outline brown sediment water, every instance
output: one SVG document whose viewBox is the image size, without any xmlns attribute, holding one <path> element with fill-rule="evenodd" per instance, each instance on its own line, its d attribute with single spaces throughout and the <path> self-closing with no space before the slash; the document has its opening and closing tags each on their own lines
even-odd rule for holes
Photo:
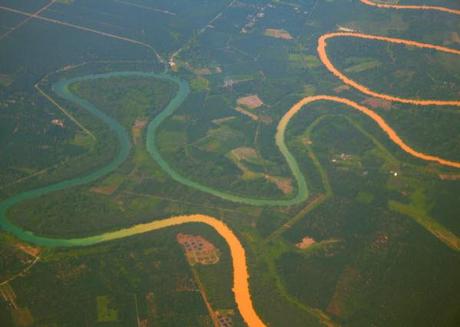
<svg viewBox="0 0 460 327">
<path fill-rule="evenodd" d="M 177 216 L 165 219 L 152 221 L 148 223 L 136 225 L 125 229 L 106 233 L 96 237 L 86 239 L 84 242 L 91 243 L 96 243 L 120 239 L 161 229 L 189 223 L 200 223 L 205 224 L 213 228 L 228 244 L 232 260 L 233 274 L 233 292 L 238 309 L 243 319 L 249 327 L 261 327 L 265 325 L 254 309 L 249 286 L 249 275 L 247 265 L 246 253 L 240 241 L 231 229 L 223 222 L 213 217 L 200 214 L 191 215 Z"/>
<path fill-rule="evenodd" d="M 278 130 L 285 130 L 290 120 L 306 105 L 314 102 L 323 101 L 330 101 L 344 104 L 359 111 L 375 121 L 378 125 L 388 136 L 388 137 L 404 151 L 409 154 L 422 160 L 435 162 L 442 165 L 456 168 L 460 168 L 460 162 L 451 161 L 417 151 L 412 148 L 404 142 L 392 128 L 386 122 L 382 117 L 370 109 L 351 100 L 344 98 L 335 96 L 323 95 L 316 96 L 310 96 L 302 99 L 292 106 L 288 112 L 282 117 L 278 126 Z"/>
<path fill-rule="evenodd" d="M 402 9 L 419 10 L 438 11 L 453 14 L 460 15 L 460 10 L 448 8 L 446 7 L 437 6 L 423 5 L 404 5 L 385 3 L 377 3 L 370 0 L 360 0 L 362 3 L 371 6 L 384 9 Z"/>
<path fill-rule="evenodd" d="M 232 259 L 233 275 L 233 291 L 238 309 L 245 323 L 251 327 L 266 326 L 255 310 L 252 301 L 249 284 L 249 275 L 245 250 L 237 237 L 229 227 L 220 220 L 206 215 L 196 214 L 197 215 L 179 216 L 140 225 L 99 236 L 99 240 L 109 240 L 122 238 L 163 228 L 189 223 L 202 223 L 214 228 L 219 235 L 224 238 L 229 247 Z M 329 33 L 320 37 L 318 45 L 318 52 L 321 60 L 327 69 L 346 84 L 365 94 L 390 101 L 423 106 L 432 105 L 442 106 L 447 105 L 460 106 L 460 101 L 424 100 L 402 98 L 373 91 L 349 78 L 338 70 L 329 59 L 326 52 L 328 39 L 339 37 L 353 37 L 386 42 L 435 50 L 453 54 L 460 55 L 460 50 L 408 40 L 357 33 Z M 442 165 L 456 168 L 460 168 L 460 162 L 451 161 L 417 151 L 406 144 L 381 116 L 368 108 L 351 100 L 335 96 L 319 95 L 304 98 L 297 102 L 282 118 L 278 125 L 277 136 L 277 145 L 284 137 L 284 132 L 290 120 L 307 104 L 319 101 L 330 101 L 344 104 L 364 114 L 376 122 L 392 141 L 409 154 L 422 160 L 435 162 Z M 360 0 L 365 4 L 383 8 L 437 10 L 460 15 L 460 11 L 440 7 L 418 6 L 405 6 L 377 4 L 367 0 Z"/>
<path fill-rule="evenodd" d="M 321 61 L 330 72 L 344 83 L 367 95 L 393 102 L 396 102 L 421 106 L 428 106 L 432 105 L 437 106 L 460 106 L 460 100 L 440 100 L 403 98 L 387 94 L 374 91 L 363 85 L 358 83 L 345 75 L 337 68 L 336 68 L 327 55 L 327 40 L 335 38 L 346 37 L 380 41 L 390 43 L 426 49 L 430 49 L 442 52 L 456 55 L 460 55 L 460 50 L 445 47 L 431 44 L 423 43 L 415 41 L 396 38 L 350 32 L 335 32 L 322 35 L 319 39 L 317 51 Z"/>
<path fill-rule="evenodd" d="M 460 100 L 410 99 L 412 98 L 404 98 L 388 94 L 376 92 L 361 84 L 351 79 L 334 66 L 327 54 L 327 40 L 335 38 L 348 37 L 379 41 L 425 49 L 429 49 L 456 55 L 460 55 L 460 50 L 450 48 L 442 46 L 403 39 L 352 32 L 334 32 L 324 34 L 319 38 L 317 51 L 321 61 L 330 72 L 345 84 L 367 95 L 389 101 L 420 106 L 451 106 L 460 107 Z M 306 97 L 295 104 L 291 108 L 282 118 L 278 126 L 278 131 L 280 132 L 285 130 L 291 118 L 307 104 L 318 101 L 330 101 L 345 104 L 359 111 L 375 121 L 394 143 L 398 145 L 402 150 L 411 155 L 422 160 L 434 162 L 446 166 L 456 168 L 460 168 L 460 162 L 447 160 L 436 156 L 417 151 L 408 145 L 402 140 L 394 129 L 378 114 L 370 109 L 351 100 L 341 97 L 324 95 Z M 450 13 L 460 15 L 460 10 L 451 9 L 437 6 L 413 5 L 403 5 L 376 3 L 369 0 L 360 0 L 364 4 L 380 8 L 393 9 L 432 10 Z"/>
</svg>

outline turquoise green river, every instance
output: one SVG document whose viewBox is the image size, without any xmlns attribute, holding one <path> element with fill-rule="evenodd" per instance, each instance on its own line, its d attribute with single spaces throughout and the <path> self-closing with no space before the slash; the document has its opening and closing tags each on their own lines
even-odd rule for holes
<svg viewBox="0 0 460 327">
<path fill-rule="evenodd" d="M 306 200 L 309 194 L 305 179 L 295 159 L 286 146 L 284 139 L 284 129 L 278 129 L 275 140 L 278 147 L 286 161 L 297 184 L 297 192 L 294 197 L 285 199 L 274 199 L 250 198 L 221 191 L 192 180 L 182 175 L 171 167 L 161 154 L 156 144 L 156 136 L 160 125 L 178 109 L 190 93 L 188 83 L 165 73 L 125 71 L 90 75 L 61 80 L 52 86 L 53 91 L 60 97 L 78 105 L 108 125 L 116 136 L 119 143 L 118 152 L 112 161 L 106 165 L 88 174 L 17 194 L 5 200 L 0 203 L 0 227 L 5 231 L 27 242 L 43 246 L 54 247 L 86 246 L 117 238 L 129 236 L 131 234 L 138 234 L 131 228 L 120 229 L 116 232 L 111 232 L 88 237 L 69 239 L 50 238 L 37 235 L 14 224 L 7 219 L 7 211 L 12 207 L 22 202 L 40 197 L 52 192 L 56 192 L 72 187 L 91 183 L 117 169 L 128 157 L 132 146 L 129 133 L 115 120 L 101 111 L 88 101 L 75 95 L 69 90 L 69 86 L 74 83 L 89 80 L 105 79 L 115 77 L 151 77 L 177 84 L 178 90 L 175 96 L 168 104 L 165 109 L 150 122 L 147 128 L 146 147 L 151 156 L 168 175 L 174 180 L 193 189 L 210 194 L 228 201 L 255 206 L 288 206 L 298 204 Z"/>
</svg>

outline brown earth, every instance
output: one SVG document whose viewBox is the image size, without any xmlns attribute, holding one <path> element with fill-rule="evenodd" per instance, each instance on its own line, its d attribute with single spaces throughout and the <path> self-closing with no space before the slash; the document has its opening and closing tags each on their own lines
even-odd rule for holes
<svg viewBox="0 0 460 327">
<path fill-rule="evenodd" d="M 243 106 L 249 109 L 254 109 L 259 107 L 263 105 L 264 104 L 262 100 L 256 95 L 247 95 L 249 96 L 241 97 L 237 100 L 237 104 L 241 106 Z"/>
<path fill-rule="evenodd" d="M 292 40 L 293 38 L 290 34 L 290 33 L 285 30 L 281 29 L 267 28 L 264 34 L 271 37 L 278 38 L 286 40 Z"/>
</svg>

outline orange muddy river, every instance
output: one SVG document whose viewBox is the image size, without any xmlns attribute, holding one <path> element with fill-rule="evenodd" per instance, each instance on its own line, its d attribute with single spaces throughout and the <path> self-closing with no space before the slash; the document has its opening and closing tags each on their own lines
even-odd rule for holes
<svg viewBox="0 0 460 327">
<path fill-rule="evenodd" d="M 188 223 L 203 223 L 214 228 L 218 234 L 224 238 L 228 245 L 232 259 L 233 273 L 233 289 L 235 300 L 241 315 L 246 324 L 251 327 L 260 327 L 265 325 L 255 310 L 251 298 L 249 283 L 249 276 L 245 251 L 241 243 L 231 229 L 221 221 L 212 217 L 198 214 L 194 215 L 174 217 L 146 224 L 134 226 L 125 230 L 104 234 L 104 239 L 116 239 L 163 228 Z M 455 106 L 460 107 L 460 101 L 450 101 L 423 99 L 407 99 L 376 92 L 352 80 L 336 68 L 330 60 L 327 54 L 327 40 L 340 37 L 352 37 L 435 50 L 460 56 L 460 50 L 408 40 L 357 33 L 341 32 L 323 34 L 318 40 L 318 52 L 320 59 L 329 71 L 346 84 L 365 94 L 390 101 L 421 106 L 433 105 L 438 106 Z M 445 166 L 460 168 L 460 162 L 451 161 L 417 151 L 406 144 L 381 116 L 370 109 L 351 100 L 340 97 L 328 95 L 318 95 L 303 98 L 291 107 L 287 113 L 283 116 L 278 125 L 278 131 L 286 129 L 289 122 L 304 106 L 317 101 L 329 101 L 344 104 L 364 114 L 376 122 L 381 129 L 386 133 L 391 140 L 407 153 L 422 160 L 435 162 Z M 375 4 L 367 0 L 360 0 L 365 4 L 383 8 L 430 10 L 436 10 L 460 15 L 460 11 L 439 7 L 415 6 L 406 6 Z"/>
<path fill-rule="evenodd" d="M 419 106 L 453 106 L 460 107 L 460 101 L 403 98 L 383 93 L 379 93 L 370 89 L 365 86 L 360 84 L 348 77 L 335 67 L 327 55 L 327 40 L 340 37 L 351 37 L 384 42 L 425 49 L 430 49 L 442 52 L 456 55 L 460 55 L 460 50 L 410 40 L 350 32 L 336 32 L 324 34 L 319 38 L 317 51 L 321 61 L 330 72 L 345 84 L 367 95 L 393 102 L 408 104 Z M 319 101 L 330 101 L 344 104 L 364 114 L 376 122 L 381 129 L 386 133 L 391 140 L 407 153 L 422 160 L 435 162 L 441 165 L 457 168 L 460 168 L 460 162 L 452 161 L 420 152 L 412 148 L 403 141 L 396 132 L 380 115 L 366 107 L 346 98 L 328 95 L 318 95 L 303 98 L 291 107 L 287 113 L 283 116 L 278 125 L 278 131 L 285 130 L 289 122 L 302 108 L 308 104 Z M 359 0 L 364 4 L 380 8 L 391 9 L 431 10 L 460 15 L 460 10 L 451 9 L 437 6 L 399 5 L 385 4 L 375 3 L 369 0 Z M 249 326 L 259 326 L 260 320 L 253 324 L 242 315 Z M 235 297 L 240 309 L 239 298 Z"/>
<path fill-rule="evenodd" d="M 254 309 L 250 293 L 249 282 L 249 274 L 247 268 L 247 264 L 245 250 L 235 234 L 225 223 L 213 217 L 200 214 L 190 215 L 178 216 L 137 225 L 116 231 L 106 233 L 93 237 L 88 237 L 85 241 L 91 244 L 125 238 L 170 227 L 191 223 L 202 223 L 211 227 L 225 240 L 228 245 L 232 259 L 233 277 L 233 291 L 238 309 L 243 319 L 249 326 L 260 327 L 265 325 L 260 318 Z"/>
</svg>

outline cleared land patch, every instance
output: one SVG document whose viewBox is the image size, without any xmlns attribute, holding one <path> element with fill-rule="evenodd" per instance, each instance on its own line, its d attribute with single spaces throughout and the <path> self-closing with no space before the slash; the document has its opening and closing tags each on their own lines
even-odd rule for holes
<svg viewBox="0 0 460 327">
<path fill-rule="evenodd" d="M 294 189 L 292 183 L 292 179 L 287 177 L 281 177 L 277 176 L 265 175 L 264 177 L 269 181 L 275 184 L 279 190 L 280 189 L 284 194 L 290 194 L 292 193 Z"/>
<path fill-rule="evenodd" d="M 296 247 L 300 249 L 306 249 L 315 243 L 317 242 L 314 239 L 307 236 L 305 236 L 301 241 L 296 244 Z"/>
<path fill-rule="evenodd" d="M 96 193 L 107 195 L 110 195 L 114 193 L 123 182 L 125 180 L 125 176 L 118 174 L 114 174 L 105 179 L 100 185 L 91 188 L 90 191 Z"/>
<path fill-rule="evenodd" d="M 240 169 L 243 174 L 242 179 L 247 180 L 255 179 L 262 177 L 262 174 L 254 172 L 245 165 L 243 161 L 244 161 L 259 165 L 263 163 L 256 150 L 256 149 L 248 147 L 241 147 L 231 150 L 226 156 Z"/>
<path fill-rule="evenodd" d="M 135 145 L 139 143 L 141 136 L 143 128 L 144 129 L 148 122 L 147 119 L 143 118 L 137 118 L 133 124 L 132 129 L 133 142 Z"/>
<path fill-rule="evenodd" d="M 293 38 L 290 34 L 290 33 L 283 29 L 281 29 L 267 28 L 264 33 L 264 35 L 271 37 L 287 40 L 292 40 Z"/>
<path fill-rule="evenodd" d="M 234 149 L 227 154 L 227 157 L 240 169 L 243 174 L 241 178 L 244 180 L 251 180 L 261 178 L 263 178 L 269 182 L 274 184 L 277 188 L 285 194 L 289 194 L 293 192 L 294 189 L 292 183 L 292 179 L 288 177 L 273 176 L 265 173 L 260 172 L 256 172 L 249 168 L 245 163 L 247 163 L 261 167 L 270 164 L 260 156 L 256 149 L 248 147 L 240 147 Z"/>
<path fill-rule="evenodd" d="M 184 248 L 187 259 L 190 265 L 200 264 L 205 265 L 216 264 L 220 259 L 220 251 L 210 242 L 203 237 L 199 235 L 192 235 L 180 233 L 175 236 L 177 241 Z"/>
<path fill-rule="evenodd" d="M 259 95 L 249 95 L 247 96 L 238 98 L 237 103 L 239 106 L 243 106 L 249 109 L 255 109 L 263 105 L 264 104 L 262 100 L 257 96 Z"/>
<path fill-rule="evenodd" d="M 380 109 L 389 110 L 392 108 L 392 104 L 391 102 L 386 100 L 373 97 L 369 97 L 362 102 L 363 105 L 369 106 L 373 108 Z"/>
</svg>

